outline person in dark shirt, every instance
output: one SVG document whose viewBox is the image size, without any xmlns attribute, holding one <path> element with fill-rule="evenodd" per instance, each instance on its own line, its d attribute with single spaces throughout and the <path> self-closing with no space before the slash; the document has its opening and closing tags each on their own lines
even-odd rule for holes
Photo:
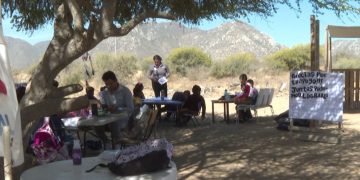
<svg viewBox="0 0 360 180">
<path fill-rule="evenodd" d="M 190 95 L 185 102 L 182 109 L 180 113 L 181 115 L 180 117 L 184 116 L 184 114 L 189 114 L 197 116 L 200 112 L 200 110 L 202 110 L 201 117 L 201 119 L 205 119 L 206 107 L 205 101 L 203 96 L 201 96 L 201 90 L 200 86 L 196 85 L 194 85 L 192 89 L 193 94 Z M 181 120 L 180 125 L 186 125 L 187 123 L 190 119 L 188 118 L 183 119 L 182 117 L 183 120 Z"/>
<path fill-rule="evenodd" d="M 185 103 L 185 102 L 190 95 L 190 91 L 188 90 L 183 91 L 185 92 L 180 92 L 178 91 L 174 93 L 171 100 L 180 101 L 183 103 Z M 166 116 L 166 120 L 168 120 L 173 113 L 176 112 L 176 106 L 172 105 L 166 105 L 165 110 L 166 108 L 167 113 Z"/>
</svg>

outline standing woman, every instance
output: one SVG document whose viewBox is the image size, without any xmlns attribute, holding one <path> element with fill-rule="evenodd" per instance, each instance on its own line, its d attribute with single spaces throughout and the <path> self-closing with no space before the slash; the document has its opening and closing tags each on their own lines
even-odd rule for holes
<svg viewBox="0 0 360 180">
<path fill-rule="evenodd" d="M 155 55 L 153 58 L 154 64 L 149 66 L 148 75 L 147 73 L 149 80 L 150 78 L 152 82 L 152 86 L 155 96 L 158 97 L 160 96 L 160 91 L 164 91 L 164 96 L 167 97 L 167 78 L 169 77 L 170 73 L 169 68 L 164 64 L 162 64 L 162 59 L 159 55 Z M 160 78 L 160 82 L 159 80 Z"/>
</svg>

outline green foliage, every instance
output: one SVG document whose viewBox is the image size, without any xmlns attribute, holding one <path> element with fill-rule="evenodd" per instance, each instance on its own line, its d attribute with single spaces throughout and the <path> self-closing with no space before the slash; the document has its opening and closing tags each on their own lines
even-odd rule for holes
<svg viewBox="0 0 360 180">
<path fill-rule="evenodd" d="M 116 56 L 108 54 L 97 54 L 93 60 L 94 68 L 97 74 L 95 79 L 99 82 L 102 82 L 101 77 L 104 72 L 109 71 L 109 70 L 114 72 L 117 76 L 118 80 L 124 82 L 129 82 L 134 73 L 138 70 L 138 66 L 137 65 L 139 61 L 138 59 L 131 55 L 124 55 L 126 54 Z"/>
<path fill-rule="evenodd" d="M 47 24 L 52 24 L 55 19 L 60 23 L 60 16 L 64 17 L 69 24 L 73 24 L 80 19 L 83 27 L 90 24 L 91 16 L 99 22 L 103 11 L 114 12 L 114 19 L 110 21 L 116 24 L 123 25 L 127 23 L 135 17 L 144 17 L 139 15 L 145 14 L 144 21 L 150 18 L 160 18 L 173 19 L 184 23 L 195 24 L 199 24 L 201 20 L 212 20 L 216 17 L 221 17 L 226 19 L 233 18 L 246 17 L 255 14 L 264 17 L 273 15 L 277 10 L 280 4 L 286 5 L 292 9 L 300 11 L 300 5 L 306 2 L 312 6 L 315 14 L 321 14 L 323 9 L 331 10 L 338 16 L 350 14 L 359 14 L 358 8 L 360 2 L 356 1 L 332 0 L 328 1 L 308 0 L 310 1 L 298 0 L 293 1 L 285 0 L 249 1 L 238 0 L 200 1 L 162 1 L 154 0 L 120 1 L 101 1 L 97 0 L 77 1 L 70 1 L 56 0 L 52 1 L 44 0 L 3 0 L 2 3 L 3 12 L 7 15 L 12 17 L 12 22 L 18 30 L 27 30 L 32 31 L 40 28 Z M 78 17 L 70 17 L 74 14 L 69 11 L 72 9 L 78 9 Z"/>
<path fill-rule="evenodd" d="M 275 53 L 265 58 L 268 65 L 271 69 L 276 71 L 279 70 L 290 70 L 301 69 L 305 69 L 305 67 L 310 65 L 310 45 L 298 45 L 291 48 L 282 49 Z"/>
<path fill-rule="evenodd" d="M 143 72 L 147 73 L 148 70 L 150 65 L 154 64 L 153 57 L 145 57 L 139 64 L 140 68 Z"/>
<path fill-rule="evenodd" d="M 81 82 L 81 81 L 85 79 L 85 74 L 83 65 L 79 61 L 75 61 L 65 68 L 59 75 L 59 83 L 64 85 L 73 84 L 77 84 Z"/>
<path fill-rule="evenodd" d="M 180 73 L 182 75 L 186 75 L 188 70 L 194 68 L 198 68 L 203 66 L 208 67 L 210 67 L 212 61 L 209 55 L 208 55 L 201 50 L 197 48 L 176 48 L 170 52 L 169 56 L 166 60 L 166 62 L 169 66 L 172 72 Z"/>
<path fill-rule="evenodd" d="M 254 54 L 250 53 L 242 53 L 230 56 L 223 61 L 214 63 L 212 67 L 211 72 L 212 76 L 219 78 L 225 77 L 234 76 L 238 75 L 242 73 L 246 73 L 247 74 L 252 71 L 253 66 L 256 62 L 256 58 Z"/>
<path fill-rule="evenodd" d="M 97 83 L 102 83 L 101 78 L 103 73 L 110 70 L 114 72 L 117 76 L 118 80 L 124 82 L 129 82 L 130 78 L 138 69 L 137 64 L 138 60 L 134 56 L 128 55 L 120 55 L 116 56 L 107 54 L 96 54 L 92 61 L 95 74 L 94 78 Z M 74 62 L 65 68 L 59 75 L 61 84 L 75 84 L 85 80 L 86 76 L 85 70 L 84 63 L 81 59 L 77 59 L 79 60 Z M 90 69 L 90 64 L 87 64 L 89 67 Z"/>
<path fill-rule="evenodd" d="M 336 55 L 336 56 L 333 60 L 334 63 L 333 64 L 332 68 L 335 69 L 356 69 L 360 68 L 360 59 L 358 58 L 353 57 L 345 54 L 338 54 L 340 55 Z"/>
</svg>

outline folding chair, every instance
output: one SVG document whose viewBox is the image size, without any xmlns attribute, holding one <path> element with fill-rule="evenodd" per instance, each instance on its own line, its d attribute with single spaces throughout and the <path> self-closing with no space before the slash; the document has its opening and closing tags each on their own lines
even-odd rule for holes
<svg viewBox="0 0 360 180">
<path fill-rule="evenodd" d="M 151 136 L 152 135 L 156 136 L 157 132 L 155 127 L 158 110 L 154 109 L 151 109 L 149 113 L 149 114 L 144 131 L 141 131 L 144 133 L 139 136 L 133 137 L 126 137 L 126 136 L 114 143 L 116 144 L 120 144 L 120 145 L 122 148 L 127 146 L 129 145 L 138 144 L 149 139 Z M 124 134 L 126 134 L 125 132 Z"/>
<path fill-rule="evenodd" d="M 194 125 L 195 128 L 197 125 L 200 125 L 199 121 L 197 117 L 200 115 L 200 111 L 202 106 L 201 107 L 201 102 L 198 102 L 198 112 L 196 113 L 184 113 L 183 116 L 190 118 L 190 119 Z"/>
</svg>

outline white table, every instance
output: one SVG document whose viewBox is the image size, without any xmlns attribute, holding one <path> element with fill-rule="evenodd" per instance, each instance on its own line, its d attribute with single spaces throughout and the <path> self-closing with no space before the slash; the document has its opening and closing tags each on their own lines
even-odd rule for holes
<svg viewBox="0 0 360 180">
<path fill-rule="evenodd" d="M 86 117 L 75 117 L 63 118 L 61 119 L 67 129 L 77 129 L 78 127 L 85 126 L 102 126 L 116 121 L 117 120 L 118 120 L 127 116 L 126 112 L 120 112 L 122 113 L 117 113 L 109 114 L 102 116 L 93 116 L 85 118 Z"/>
<path fill-rule="evenodd" d="M 103 116 L 93 116 L 85 118 L 76 117 L 74 118 L 65 118 L 61 120 L 65 123 L 63 124 L 67 124 L 69 125 L 65 127 L 69 130 L 73 130 L 77 131 L 77 135 L 80 140 L 80 137 L 78 131 L 79 129 L 83 131 L 84 132 L 83 137 L 83 153 L 86 154 L 86 144 L 85 146 L 86 141 L 86 137 L 87 133 L 89 133 L 96 137 L 96 134 L 92 133 L 90 130 L 94 127 L 103 126 L 111 123 L 128 116 L 126 112 L 121 112 L 119 113 L 115 113 L 107 114 Z"/>
<path fill-rule="evenodd" d="M 102 116 L 94 116 L 86 118 L 80 118 L 77 125 L 78 127 L 87 126 L 103 126 L 107 124 L 109 124 L 118 120 L 122 118 L 127 117 L 127 113 L 126 112 L 123 112 L 119 113 L 115 113 L 109 114 Z"/>
<path fill-rule="evenodd" d="M 83 180 L 81 179 L 88 180 L 145 180 L 149 179 L 160 180 L 172 180 L 177 178 L 177 169 L 175 163 L 171 161 L 171 168 L 161 171 L 149 174 L 145 174 L 133 176 L 127 176 L 125 177 L 117 176 L 111 172 L 108 168 L 98 167 L 94 170 L 88 173 L 84 172 L 101 162 L 100 158 L 96 157 L 91 157 L 89 158 L 82 158 L 82 165 L 73 165 L 72 160 L 58 161 L 51 163 L 34 167 L 29 169 L 25 171 L 21 174 L 20 180 Z"/>
</svg>

